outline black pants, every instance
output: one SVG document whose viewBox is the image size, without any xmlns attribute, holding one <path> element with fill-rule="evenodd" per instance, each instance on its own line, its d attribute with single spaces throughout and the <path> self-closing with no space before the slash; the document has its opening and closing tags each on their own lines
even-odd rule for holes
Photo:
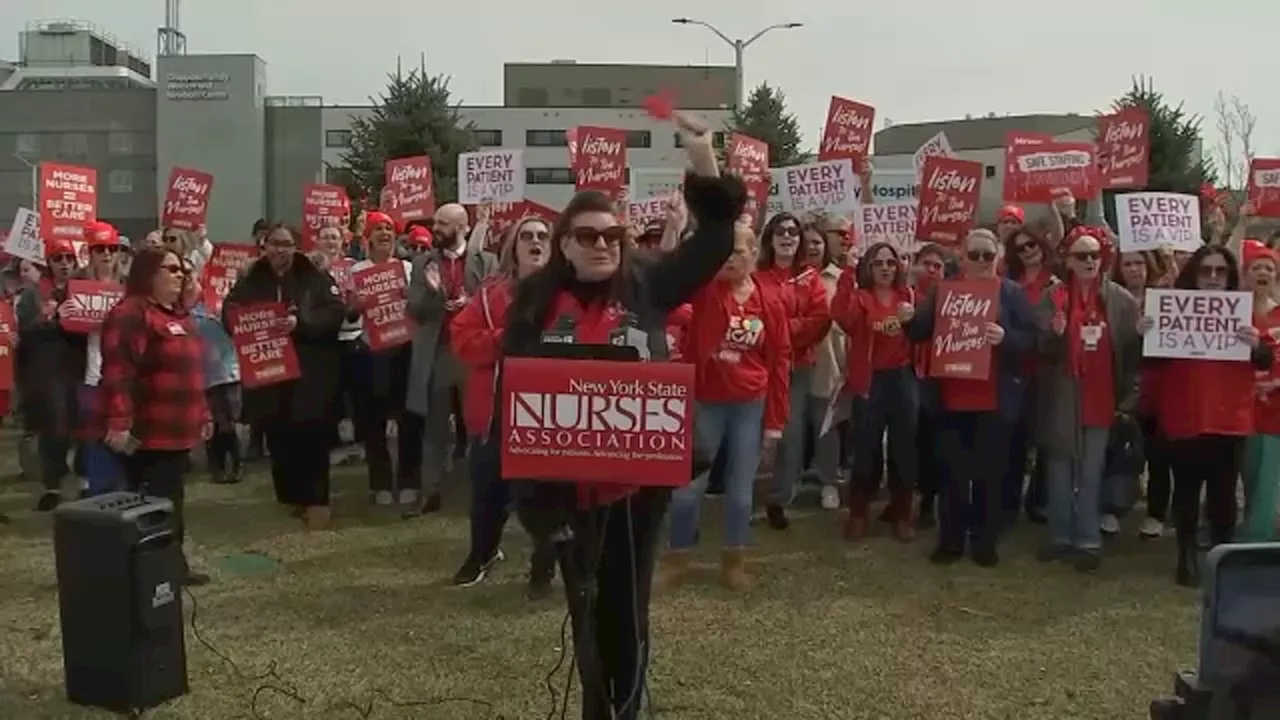
<svg viewBox="0 0 1280 720">
<path fill-rule="evenodd" d="M 653 573 L 664 514 L 671 496 L 668 490 L 646 489 L 627 499 L 593 511 L 575 513 L 573 523 L 574 539 L 559 544 L 562 573 L 577 647 L 580 678 L 583 686 L 583 720 L 636 720 L 642 702 L 649 655 L 649 610 Z M 587 548 L 587 537 L 592 514 L 598 533 L 597 548 Z M 588 608 L 588 582 L 594 585 L 596 597 Z M 598 556 L 592 576 L 591 557 L 598 548 Z"/>
<path fill-rule="evenodd" d="M 853 468 L 850 487 L 853 495 L 866 501 L 871 499 L 879 489 L 884 466 L 877 463 L 877 457 L 882 457 L 885 434 L 889 435 L 888 452 L 893 460 L 894 471 L 890 476 L 891 490 L 897 493 L 914 491 L 918 472 L 918 461 L 915 444 L 920 403 L 918 384 L 911 367 L 874 370 L 870 391 L 863 412 L 853 417 Z"/>
<path fill-rule="evenodd" d="M 1167 521 L 1172 489 L 1171 469 L 1168 442 L 1159 430 L 1157 419 L 1153 416 L 1145 416 L 1138 419 L 1143 437 L 1143 450 L 1147 467 L 1147 512 L 1149 516 L 1163 523 Z"/>
<path fill-rule="evenodd" d="M 331 424 L 325 421 L 269 425 L 265 429 L 265 437 L 270 458 L 271 474 L 277 502 L 295 506 L 327 506 L 329 502 L 330 463 L 329 459 Z"/>
<path fill-rule="evenodd" d="M 124 471 L 126 484 L 131 491 L 170 500 L 174 507 L 174 515 L 178 544 L 185 540 L 185 521 L 184 504 L 185 492 L 184 475 L 188 465 L 189 451 L 138 450 L 130 455 L 119 455 Z"/>
<path fill-rule="evenodd" d="M 926 411 L 921 411 L 918 420 L 916 438 L 916 445 L 919 456 L 917 485 L 921 498 L 921 513 L 934 513 L 936 501 L 944 485 L 942 476 L 944 465 L 941 461 L 938 445 L 938 422 L 936 416 Z"/>
<path fill-rule="evenodd" d="M 1003 525 L 1001 513 L 1002 501 L 1001 491 L 1011 428 L 996 412 L 946 412 L 941 415 L 939 422 L 939 437 L 942 459 L 948 469 L 939 510 L 939 547 L 949 552 L 960 553 L 964 552 L 966 531 L 972 526 L 975 547 L 994 551 Z"/>
<path fill-rule="evenodd" d="M 67 456 L 72 446 L 72 441 L 68 436 L 46 433 L 40 433 L 37 437 L 37 444 L 40 466 L 41 480 L 46 492 L 59 492 L 61 487 L 61 481 L 70 471 L 67 461 Z"/>
<path fill-rule="evenodd" d="M 391 491 L 397 487 L 401 489 L 417 489 L 421 487 L 422 442 L 421 417 L 407 412 L 392 412 L 386 401 L 373 398 L 364 398 L 356 404 L 356 431 L 364 445 L 369 474 L 370 492 Z M 386 428 L 389 419 L 397 422 L 396 460 L 393 466 Z"/>
<path fill-rule="evenodd" d="M 368 351 L 359 340 L 340 342 L 340 358 L 339 381 L 337 396 L 337 406 L 339 410 L 339 416 L 334 424 L 334 447 L 341 445 L 337 427 L 340 420 L 345 417 L 352 421 L 353 439 L 357 442 L 364 442 L 364 433 L 359 418 L 361 388 L 368 385 L 369 366 Z"/>
<path fill-rule="evenodd" d="M 1212 542 L 1216 545 L 1231 542 L 1237 517 L 1236 486 L 1241 467 L 1243 447 L 1243 436 L 1200 435 L 1195 437 L 1168 441 L 1174 483 L 1173 500 L 1177 535 L 1181 541 L 1189 541 L 1198 533 L 1201 489 L 1205 494 Z"/>
</svg>

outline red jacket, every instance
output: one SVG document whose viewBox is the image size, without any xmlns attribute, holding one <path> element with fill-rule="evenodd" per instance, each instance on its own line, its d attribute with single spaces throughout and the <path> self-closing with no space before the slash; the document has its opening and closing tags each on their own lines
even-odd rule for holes
<svg viewBox="0 0 1280 720">
<path fill-rule="evenodd" d="M 692 318 L 692 305 L 686 303 L 668 316 L 667 335 L 669 354 L 669 360 L 673 362 L 680 362 L 684 361 L 688 332 L 688 328 Z"/>
<path fill-rule="evenodd" d="M 832 320 L 820 270 L 809 265 L 797 265 L 792 267 L 776 266 L 769 270 L 756 273 L 756 277 L 781 286 L 787 305 L 794 367 L 809 367 L 815 363 L 815 348 L 829 332 Z"/>
<path fill-rule="evenodd" d="M 846 360 L 847 376 L 845 380 L 845 390 L 855 396 L 864 397 L 870 392 L 872 372 L 873 331 L 868 318 L 867 306 L 875 301 L 870 291 L 858 288 L 856 284 L 856 271 L 845 271 L 838 281 L 836 293 L 830 307 L 832 318 L 846 332 Z M 914 293 L 907 288 L 900 288 L 896 289 L 903 302 L 915 302 Z M 921 364 L 913 361 L 918 373 Z"/>
<path fill-rule="evenodd" d="M 500 356 L 505 317 L 511 297 L 511 282 L 501 278 L 492 278 L 481 285 L 477 291 L 475 301 L 467 303 L 450 321 L 449 334 L 450 347 L 456 356 L 469 370 L 464 387 L 463 410 L 465 426 L 481 437 L 489 435 L 494 405 L 496 363 Z"/>
<path fill-rule="evenodd" d="M 1247 436 L 1254 434 L 1254 406 L 1251 400 L 1254 393 L 1255 366 L 1247 361 L 1214 361 L 1198 359 L 1168 359 L 1155 366 L 1158 377 L 1156 383 L 1158 395 L 1156 400 L 1160 426 L 1169 439 L 1183 439 L 1203 435 Z"/>
<path fill-rule="evenodd" d="M 695 391 L 699 402 L 746 402 L 763 398 L 765 403 L 763 428 L 767 431 L 781 431 L 786 425 L 789 412 L 789 388 L 792 351 L 787 301 L 778 283 L 756 282 L 756 291 L 744 307 L 751 306 L 755 312 L 746 311 L 741 318 L 730 283 L 714 279 L 695 294 L 686 355 L 697 364 Z M 754 331 L 748 326 L 758 322 L 763 326 Z"/>
</svg>

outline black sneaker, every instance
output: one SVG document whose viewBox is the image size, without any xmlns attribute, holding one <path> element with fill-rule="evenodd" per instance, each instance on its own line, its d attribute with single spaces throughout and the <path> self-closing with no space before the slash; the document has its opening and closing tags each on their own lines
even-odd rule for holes
<svg viewBox="0 0 1280 720">
<path fill-rule="evenodd" d="M 929 558 L 930 563 L 943 566 L 955 564 L 963 558 L 963 552 L 939 546 L 933 551 Z"/>
<path fill-rule="evenodd" d="M 60 493 L 56 491 L 45 491 L 39 498 L 35 509 L 40 512 L 48 512 L 53 510 L 60 504 L 61 500 Z"/>
<path fill-rule="evenodd" d="M 471 587 L 483 581 L 487 575 L 488 571 L 497 563 L 502 561 L 505 557 L 501 550 L 497 550 L 487 561 L 481 561 L 469 556 L 453 578 L 453 584 L 458 587 L 463 588 Z"/>
<path fill-rule="evenodd" d="M 985 547 L 978 545 L 973 548 L 971 552 L 972 558 L 975 564 L 984 568 L 995 568 L 999 563 L 999 557 L 995 547 Z"/>
<path fill-rule="evenodd" d="M 1078 550 L 1071 562 L 1074 568 L 1078 571 L 1088 573 L 1097 571 L 1100 568 L 1101 562 L 1100 552 L 1091 550 Z"/>
<path fill-rule="evenodd" d="M 432 513 L 439 512 L 442 508 L 442 499 L 439 492 L 434 492 L 424 496 L 416 507 L 406 511 L 402 515 L 402 519 L 409 519 Z"/>
<path fill-rule="evenodd" d="M 785 530 L 789 528 L 789 520 L 786 515 L 785 508 L 778 505 L 769 505 L 766 509 L 766 519 L 769 526 L 776 530 Z"/>
</svg>

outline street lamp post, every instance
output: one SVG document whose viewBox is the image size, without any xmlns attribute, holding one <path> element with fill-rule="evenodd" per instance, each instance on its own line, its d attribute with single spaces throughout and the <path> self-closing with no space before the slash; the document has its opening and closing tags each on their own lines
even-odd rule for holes
<svg viewBox="0 0 1280 720">
<path fill-rule="evenodd" d="M 773 30 L 801 28 L 803 23 L 795 22 L 774 24 L 761 29 L 745 41 L 740 39 L 734 40 L 714 26 L 707 22 L 686 17 L 673 18 L 671 23 L 686 25 L 699 25 L 708 29 L 734 49 L 735 57 L 735 76 L 734 105 L 735 109 L 741 108 L 745 98 L 744 53 L 747 48 L 762 37 Z"/>
<path fill-rule="evenodd" d="M 39 171 L 39 164 L 31 162 L 20 154 L 15 152 L 11 155 L 29 168 L 31 177 L 31 203 L 29 209 L 33 211 L 38 211 Z"/>
</svg>

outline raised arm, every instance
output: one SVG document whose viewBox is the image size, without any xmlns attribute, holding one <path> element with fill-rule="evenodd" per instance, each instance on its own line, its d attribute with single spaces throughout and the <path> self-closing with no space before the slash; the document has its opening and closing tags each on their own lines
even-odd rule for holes
<svg viewBox="0 0 1280 720">
<path fill-rule="evenodd" d="M 412 261 L 411 275 L 407 291 L 407 314 L 416 322 L 422 324 L 440 321 L 444 315 L 445 296 L 438 279 L 439 273 L 434 256 L 427 252 Z M 432 275 L 436 278 L 435 283 L 431 282 Z"/>
<path fill-rule="evenodd" d="M 684 190 L 686 203 L 697 227 L 690 237 L 673 250 L 663 253 L 644 270 L 655 309 L 662 313 L 669 313 L 689 301 L 698 289 L 713 279 L 732 253 L 734 244 L 734 226 L 745 205 L 746 197 L 745 187 L 735 176 L 707 177 L 689 173 L 685 179 Z"/>
</svg>

